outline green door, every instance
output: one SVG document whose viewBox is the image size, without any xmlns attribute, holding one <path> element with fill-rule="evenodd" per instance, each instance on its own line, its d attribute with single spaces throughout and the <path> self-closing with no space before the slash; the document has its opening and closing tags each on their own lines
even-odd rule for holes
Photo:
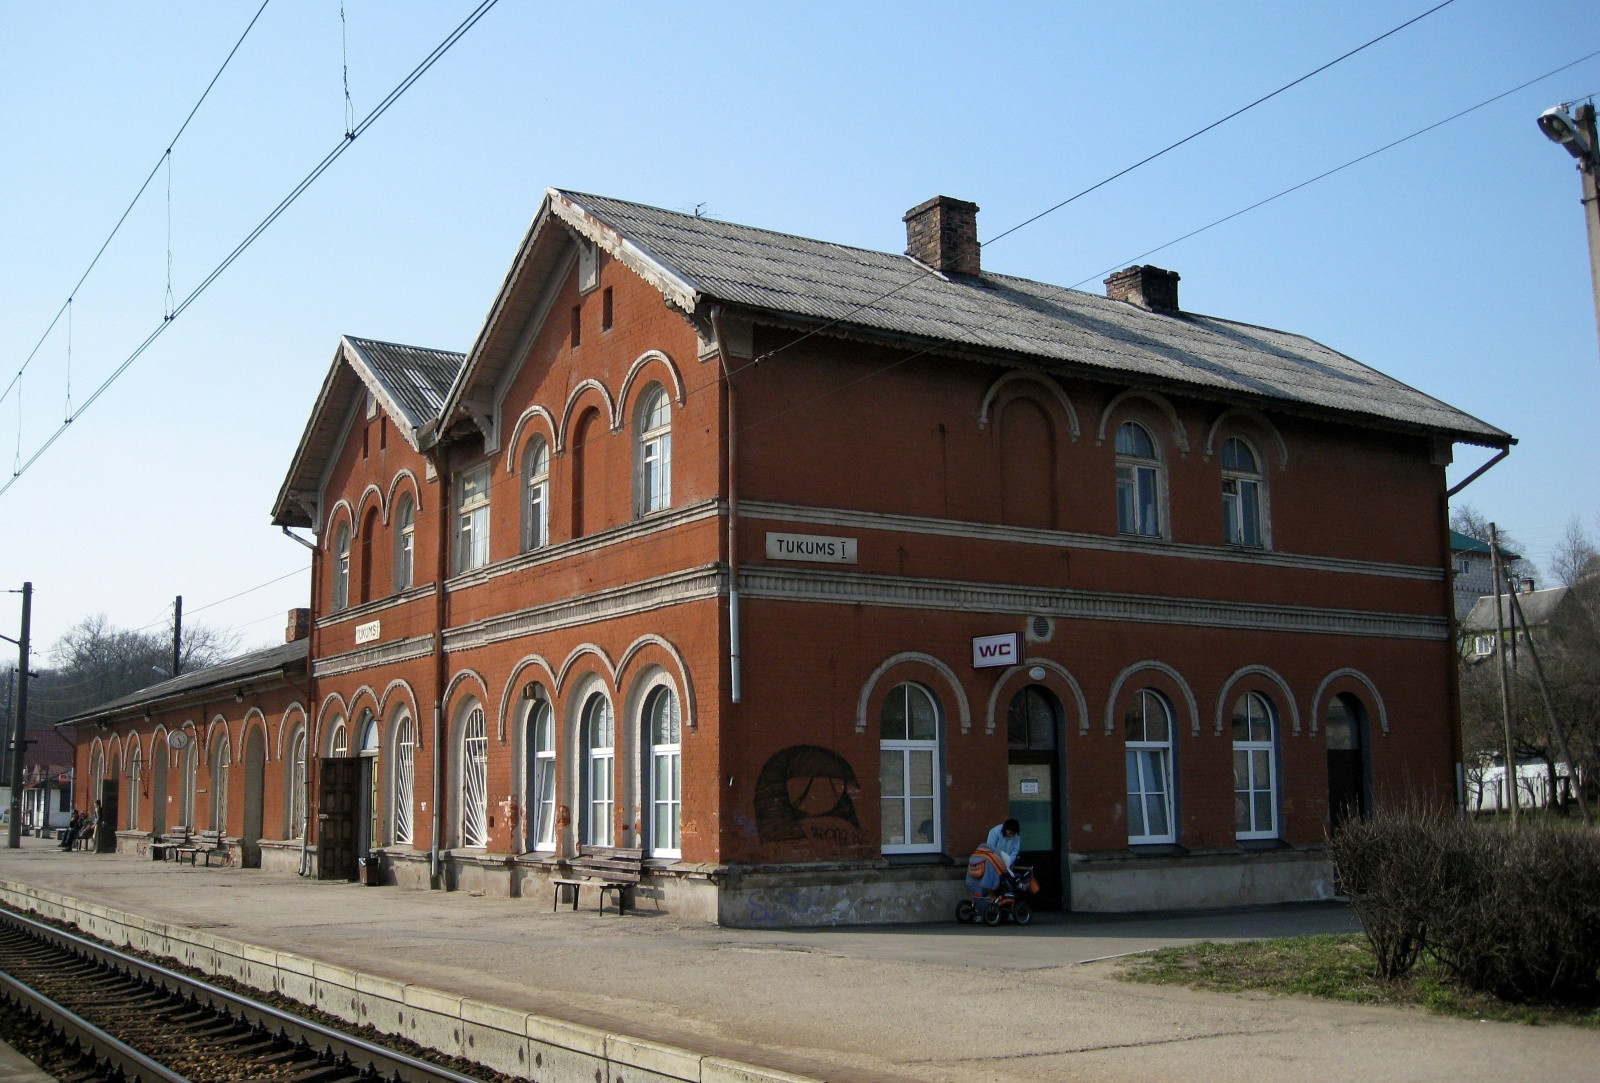
<svg viewBox="0 0 1600 1083">
<path fill-rule="evenodd" d="M 1057 909 L 1063 904 L 1063 889 L 1060 827 L 1061 819 L 1059 749 L 1062 711 L 1055 695 L 1041 685 L 1029 685 L 1016 694 L 1008 710 L 1008 788 L 1009 816 L 1019 821 L 1022 828 L 1022 848 L 1016 864 L 1033 868 L 1041 890 L 1033 901 L 1036 908 Z"/>
</svg>

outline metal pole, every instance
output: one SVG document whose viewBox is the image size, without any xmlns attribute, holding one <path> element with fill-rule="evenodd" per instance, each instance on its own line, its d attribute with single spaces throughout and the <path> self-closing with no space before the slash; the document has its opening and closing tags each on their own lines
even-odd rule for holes
<svg viewBox="0 0 1600 1083">
<path fill-rule="evenodd" d="M 172 656 L 170 672 L 171 677 L 176 677 L 180 674 L 183 600 L 181 595 L 175 597 L 172 650 Z"/>
<path fill-rule="evenodd" d="M 1600 177 L 1600 143 L 1597 143 L 1596 113 L 1593 103 L 1586 103 L 1577 109 L 1574 119 L 1591 149 L 1589 154 L 1579 160 L 1579 168 L 1582 178 L 1582 203 L 1585 215 L 1598 334 L 1600 331 Z"/>
<path fill-rule="evenodd" d="M 1516 764 L 1512 736 L 1510 695 L 1504 636 L 1504 619 L 1502 595 L 1502 565 L 1495 524 L 1491 523 L 1489 528 L 1496 620 L 1496 654 L 1498 661 L 1505 749 L 1505 771 L 1507 800 L 1513 829 L 1519 824 L 1519 804 L 1517 792 Z"/>
<path fill-rule="evenodd" d="M 7 848 L 19 849 L 21 834 L 20 811 L 24 751 L 26 746 L 26 730 L 29 668 L 32 584 L 26 581 L 22 589 L 22 610 L 19 652 L 18 698 L 12 721 L 13 740 L 12 747 L 10 813 Z"/>
</svg>

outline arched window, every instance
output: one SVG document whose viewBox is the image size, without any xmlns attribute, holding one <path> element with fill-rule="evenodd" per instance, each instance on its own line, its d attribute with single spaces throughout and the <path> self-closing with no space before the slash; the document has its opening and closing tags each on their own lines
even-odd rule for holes
<svg viewBox="0 0 1600 1083">
<path fill-rule="evenodd" d="M 394 562 L 394 588 L 397 592 L 407 589 L 412 585 L 414 573 L 415 507 L 411 494 L 405 493 L 399 497 L 394 514 L 395 529 L 394 534 L 395 551 Z"/>
<path fill-rule="evenodd" d="M 469 709 L 462 727 L 460 759 L 460 817 L 459 832 L 462 846 L 477 848 L 486 847 L 488 842 L 487 811 L 487 739 L 483 708 L 474 702 Z"/>
<path fill-rule="evenodd" d="M 231 743 L 227 730 L 222 728 L 215 739 L 211 770 L 211 830 L 227 833 L 229 775 L 231 755 Z"/>
<path fill-rule="evenodd" d="M 140 794 L 143 777 L 143 756 L 142 749 L 136 738 L 132 752 L 127 781 L 127 817 L 126 822 L 128 830 L 139 830 L 139 814 Z"/>
<path fill-rule="evenodd" d="M 306 729 L 303 725 L 295 730 L 291 738 L 287 774 L 288 791 L 286 805 L 288 812 L 287 837 L 295 839 L 304 838 L 306 826 L 306 811 L 307 757 L 308 745 Z"/>
<path fill-rule="evenodd" d="M 1123 534 L 1152 537 L 1161 537 L 1160 492 L 1161 465 L 1157 448 L 1148 431 L 1138 423 L 1130 421 L 1122 424 L 1117 431 L 1115 440 L 1117 492 L 1118 531 Z"/>
<path fill-rule="evenodd" d="M 549 450 L 545 437 L 536 435 L 529 440 L 523 456 L 523 549 L 527 552 L 548 545 L 549 489 Z"/>
<path fill-rule="evenodd" d="M 670 687 L 658 686 L 648 695 L 643 714 L 643 725 L 648 751 L 648 793 L 645 800 L 649 818 L 648 836 L 650 852 L 657 857 L 681 857 L 681 717 L 677 699 Z"/>
<path fill-rule="evenodd" d="M 392 804 L 393 840 L 395 844 L 409 844 L 414 841 L 412 812 L 414 788 L 414 737 L 411 719 L 406 714 L 396 723 L 392 772 Z"/>
<path fill-rule="evenodd" d="M 358 755 L 362 763 L 362 778 L 365 784 L 364 798 L 366 817 L 364 828 L 364 850 L 384 845 L 382 834 L 383 817 L 381 775 L 379 770 L 380 738 L 378 722 L 371 711 L 365 711 L 359 724 L 361 733 Z"/>
<path fill-rule="evenodd" d="M 373 542 L 379 522 L 379 510 L 375 507 L 369 510 L 363 522 L 360 542 L 359 601 L 364 603 L 373 600 Z"/>
<path fill-rule="evenodd" d="M 335 757 L 344 757 L 348 755 L 348 731 L 342 718 L 337 718 L 334 723 L 329 742 L 329 755 Z"/>
<path fill-rule="evenodd" d="M 347 608 L 349 601 L 349 589 L 351 554 L 350 547 L 350 528 L 348 523 L 341 523 L 335 532 L 334 547 L 333 589 L 332 608 L 336 611 Z"/>
<path fill-rule="evenodd" d="M 527 830 L 526 849 L 536 851 L 547 851 L 555 849 L 555 798 L 556 774 L 553 710 L 547 699 L 540 698 L 529 702 L 526 722 L 525 737 L 528 758 L 525 798 L 527 809 Z"/>
<path fill-rule="evenodd" d="M 1135 692 L 1125 714 L 1126 766 L 1129 843 L 1170 843 L 1175 841 L 1172 802 L 1172 710 L 1165 697 L 1153 689 L 1146 688 Z"/>
<path fill-rule="evenodd" d="M 92 753 L 90 771 L 92 789 L 88 797 L 89 808 L 93 808 L 93 802 L 98 801 L 103 790 L 103 783 L 106 777 L 106 759 L 103 751 L 98 749 Z"/>
<path fill-rule="evenodd" d="M 585 703 L 582 716 L 585 764 L 584 780 L 586 789 L 584 842 L 590 845 L 613 846 L 614 778 L 614 721 L 611 703 L 603 693 L 595 692 Z"/>
<path fill-rule="evenodd" d="M 939 707 L 932 694 L 921 685 L 909 682 L 896 685 L 886 696 L 880 714 L 880 769 L 881 849 L 884 854 L 939 852 L 942 838 L 941 811 L 939 797 Z"/>
<path fill-rule="evenodd" d="M 1239 698 L 1235 705 L 1232 720 L 1236 836 L 1240 839 L 1269 839 L 1277 837 L 1276 718 L 1271 702 L 1261 693 L 1249 692 Z"/>
<path fill-rule="evenodd" d="M 668 508 L 671 500 L 671 443 L 669 399 L 664 387 L 654 383 L 642 393 L 635 415 L 635 442 L 636 514 L 643 515 Z"/>
<path fill-rule="evenodd" d="M 1259 547 L 1263 544 L 1261 509 L 1261 475 L 1256 455 L 1247 443 L 1237 438 L 1229 438 L 1224 442 L 1221 455 L 1225 539 L 1229 544 Z"/>
<path fill-rule="evenodd" d="M 455 570 L 459 573 L 485 566 L 489 563 L 490 549 L 490 468 L 487 463 L 457 474 L 457 493 L 455 526 L 456 552 Z"/>
</svg>

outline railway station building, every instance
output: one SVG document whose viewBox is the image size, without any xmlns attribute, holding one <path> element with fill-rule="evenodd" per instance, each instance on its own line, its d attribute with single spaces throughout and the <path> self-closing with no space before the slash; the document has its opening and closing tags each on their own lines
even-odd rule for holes
<svg viewBox="0 0 1600 1083">
<path fill-rule="evenodd" d="M 343 337 L 272 508 L 272 523 L 314 539 L 308 612 L 292 614 L 286 645 L 177 679 L 71 721 L 87 793 L 119 793 L 119 849 L 137 854 L 172 824 L 221 832 L 233 861 L 345 878 L 365 859 L 389 882 L 546 898 L 581 845 L 640 848 L 646 861 L 636 904 L 735 925 L 940 920 L 960 896 L 965 859 L 999 820 L 1017 816 L 1047 904 L 1094 912 L 1309 900 L 1333 892 L 1321 845 L 1330 823 L 1398 799 L 1458 800 L 1453 599 L 1445 474 L 1456 443 L 1504 450 L 1511 436 L 1308 338 L 1183 310 L 1175 272 L 1139 265 L 1111 276 L 1101 296 L 994 273 L 982 266 L 975 204 L 939 196 L 907 212 L 905 255 L 862 250 L 596 196 L 550 189 L 466 354 Z"/>
</svg>

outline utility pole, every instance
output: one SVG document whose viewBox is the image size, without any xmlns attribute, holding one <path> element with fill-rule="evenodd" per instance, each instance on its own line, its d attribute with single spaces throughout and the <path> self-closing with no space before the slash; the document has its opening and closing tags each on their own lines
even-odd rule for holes
<svg viewBox="0 0 1600 1083">
<path fill-rule="evenodd" d="M 1503 591 L 1503 570 L 1495 523 L 1489 526 L 1496 620 L 1496 653 L 1499 675 L 1505 748 L 1505 773 L 1507 798 L 1513 830 L 1519 824 L 1519 801 L 1517 791 L 1517 772 L 1511 725 L 1511 704 L 1504 635 Z"/>
<path fill-rule="evenodd" d="M 1595 106 L 1591 100 L 1579 106 L 1575 113 L 1569 113 L 1565 103 L 1547 111 L 1538 118 L 1539 126 L 1548 138 L 1565 148 L 1577 161 L 1582 180 L 1582 203 L 1585 214 L 1598 333 L 1600 333 L 1600 142 L 1597 138 Z"/>
<path fill-rule="evenodd" d="M 180 672 L 183 600 L 181 595 L 175 597 L 173 629 L 172 654 L 170 676 L 176 678 Z"/>
<path fill-rule="evenodd" d="M 20 848 L 21 828 L 21 791 L 23 779 L 23 761 L 25 752 L 29 670 L 32 583 L 26 581 L 22 588 L 22 616 L 19 642 L 18 691 L 17 702 L 12 721 L 12 758 L 10 774 L 10 820 L 7 841 L 7 848 L 16 849 Z"/>
<path fill-rule="evenodd" d="M 1560 756 L 1566 761 L 1570 778 L 1576 781 L 1576 764 L 1572 758 L 1565 731 L 1558 716 L 1553 696 L 1528 624 L 1522 610 L 1517 594 L 1514 589 L 1510 595 L 1516 623 L 1521 623 L 1523 634 L 1526 638 L 1528 652 L 1533 661 L 1551 731 L 1556 741 Z M 1593 827 L 1593 821 L 1584 792 L 1584 785 L 1574 786 L 1585 827 Z"/>
</svg>

